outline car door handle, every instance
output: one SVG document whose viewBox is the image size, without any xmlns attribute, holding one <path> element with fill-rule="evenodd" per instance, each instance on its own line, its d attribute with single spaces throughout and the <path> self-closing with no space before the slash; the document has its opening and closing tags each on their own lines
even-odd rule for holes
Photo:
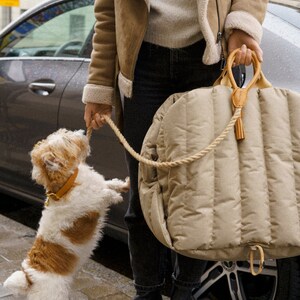
<svg viewBox="0 0 300 300">
<path fill-rule="evenodd" d="M 47 96 L 54 91 L 56 86 L 54 82 L 50 81 L 48 82 L 33 82 L 29 84 L 29 90 L 36 94 L 43 96 Z"/>
</svg>

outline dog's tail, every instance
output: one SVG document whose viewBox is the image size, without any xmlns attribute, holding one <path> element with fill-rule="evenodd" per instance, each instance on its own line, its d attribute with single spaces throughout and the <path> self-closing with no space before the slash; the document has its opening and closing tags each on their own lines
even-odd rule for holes
<svg viewBox="0 0 300 300">
<path fill-rule="evenodd" d="M 25 272 L 21 271 L 15 271 L 11 276 L 7 278 L 3 285 L 4 287 L 5 288 L 12 292 L 15 295 L 26 295 L 29 288 L 32 283 Z"/>
</svg>

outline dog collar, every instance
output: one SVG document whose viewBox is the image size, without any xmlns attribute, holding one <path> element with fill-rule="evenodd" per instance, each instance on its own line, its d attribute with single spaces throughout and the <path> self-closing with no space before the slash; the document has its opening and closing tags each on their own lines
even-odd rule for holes
<svg viewBox="0 0 300 300">
<path fill-rule="evenodd" d="M 47 198 L 45 202 L 45 206 L 48 206 L 49 204 L 50 199 L 54 200 L 55 201 L 59 201 L 61 197 L 67 193 L 72 187 L 77 177 L 78 173 L 78 168 L 76 168 L 74 172 L 68 179 L 66 182 L 57 193 L 54 193 L 50 191 L 46 193 Z"/>
</svg>

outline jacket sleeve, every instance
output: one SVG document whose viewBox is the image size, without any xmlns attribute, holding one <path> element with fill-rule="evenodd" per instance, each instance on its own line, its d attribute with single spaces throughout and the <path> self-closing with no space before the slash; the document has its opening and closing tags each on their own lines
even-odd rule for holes
<svg viewBox="0 0 300 300">
<path fill-rule="evenodd" d="M 268 0 L 232 0 L 231 10 L 226 19 L 225 26 L 225 35 L 227 39 L 231 33 L 233 29 L 238 29 L 242 30 L 247 33 L 252 37 L 260 44 L 263 32 L 262 25 L 266 12 L 267 8 Z"/>
<path fill-rule="evenodd" d="M 85 103 L 91 102 L 93 103 L 112 104 L 114 89 L 116 58 L 116 42 L 115 25 L 114 2 L 113 0 L 95 0 L 94 6 L 94 10 L 96 21 L 94 29 L 95 30 L 93 38 L 93 48 L 91 56 L 91 61 L 89 67 L 89 74 L 87 83 L 84 88 L 83 93 L 82 102 Z"/>
</svg>

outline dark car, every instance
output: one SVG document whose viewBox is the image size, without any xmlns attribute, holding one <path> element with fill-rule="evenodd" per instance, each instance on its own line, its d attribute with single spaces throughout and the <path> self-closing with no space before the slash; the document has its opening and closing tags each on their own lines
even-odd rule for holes
<svg viewBox="0 0 300 300">
<path fill-rule="evenodd" d="M 92 47 L 93 26 L 95 21 L 93 13 L 93 0 L 50 0 L 26 12 L 17 20 L 0 32 L 0 189 L 2 193 L 10 194 L 20 199 L 42 204 L 45 198 L 43 189 L 31 181 L 31 166 L 29 153 L 35 143 L 59 128 L 84 129 L 83 113 L 84 107 L 81 101 L 83 87 L 86 82 Z M 203 285 L 201 289 L 195 291 L 195 299 L 209 295 L 213 299 L 285 299 L 300 299 L 300 273 L 299 258 L 266 261 L 262 275 L 254 277 L 249 273 L 249 262 L 210 262 L 202 279 Z M 263 68 L 268 79 L 275 85 L 289 88 L 300 91 L 300 34 L 299 25 L 288 22 L 286 15 L 278 17 L 284 8 L 295 15 L 295 20 L 300 17 L 296 10 L 270 4 L 266 21 L 264 37 L 262 45 L 265 54 Z M 125 178 L 127 173 L 124 150 L 109 127 L 105 126 L 101 131 L 93 132 L 91 140 L 92 154 L 88 161 L 93 167 L 107 178 Z M 127 232 L 123 219 L 127 204 L 127 195 L 124 195 L 125 201 L 111 210 L 105 233 L 123 241 L 127 241 Z M 250 70 L 246 76 L 251 77 Z"/>
</svg>

